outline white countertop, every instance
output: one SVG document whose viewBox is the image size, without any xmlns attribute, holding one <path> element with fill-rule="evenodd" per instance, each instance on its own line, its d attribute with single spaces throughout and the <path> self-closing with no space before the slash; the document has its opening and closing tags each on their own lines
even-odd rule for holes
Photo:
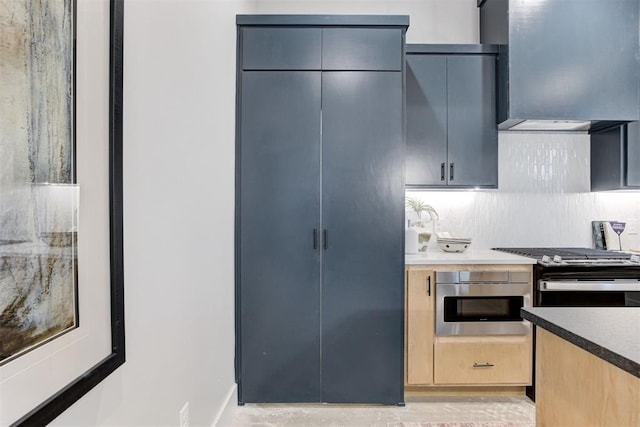
<svg viewBox="0 0 640 427">
<path fill-rule="evenodd" d="M 432 248 L 425 253 L 415 254 L 405 254 L 405 265 L 463 264 L 537 264 L 537 259 L 525 257 L 488 249 L 468 249 L 461 253 L 455 253 L 445 252 L 437 248 Z"/>
</svg>

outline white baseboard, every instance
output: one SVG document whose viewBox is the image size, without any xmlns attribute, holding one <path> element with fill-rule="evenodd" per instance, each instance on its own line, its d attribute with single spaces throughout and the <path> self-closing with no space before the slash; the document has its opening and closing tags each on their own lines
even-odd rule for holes
<svg viewBox="0 0 640 427">
<path fill-rule="evenodd" d="M 237 384 L 234 383 L 227 395 L 224 404 L 219 411 L 214 420 L 212 427 L 227 427 L 231 426 L 236 410 L 237 406 Z"/>
</svg>

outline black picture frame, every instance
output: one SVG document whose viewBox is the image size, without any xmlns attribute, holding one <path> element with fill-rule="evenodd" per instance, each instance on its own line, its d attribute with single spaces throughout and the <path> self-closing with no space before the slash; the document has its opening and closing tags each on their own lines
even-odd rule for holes
<svg viewBox="0 0 640 427">
<path fill-rule="evenodd" d="M 123 56 L 124 0 L 110 0 L 109 7 L 110 14 L 109 83 L 109 211 L 110 273 L 111 341 L 111 353 L 101 361 L 15 422 L 12 426 L 44 426 L 52 421 L 113 372 L 125 362 L 124 294 L 123 243 L 123 190 L 122 157 L 123 135 Z"/>
</svg>

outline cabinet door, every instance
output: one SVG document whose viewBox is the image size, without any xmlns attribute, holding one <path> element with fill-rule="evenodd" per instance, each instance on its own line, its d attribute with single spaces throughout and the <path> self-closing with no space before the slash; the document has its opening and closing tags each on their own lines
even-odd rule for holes
<svg viewBox="0 0 640 427">
<path fill-rule="evenodd" d="M 615 128 L 597 132 L 591 134 L 590 140 L 591 170 L 591 191 L 596 191 L 615 190 L 624 188 L 625 184 L 625 177 L 624 173 L 625 165 L 625 146 L 628 140 L 628 127 L 625 125 Z"/>
<path fill-rule="evenodd" d="M 314 246 L 313 230 L 320 227 L 319 167 L 320 163 L 320 72 L 277 72 L 254 71 L 242 73 L 238 162 L 239 207 L 238 266 L 239 283 L 238 324 L 240 335 L 238 354 L 240 402 L 307 402 L 320 400 L 320 276 L 320 248 Z"/>
<path fill-rule="evenodd" d="M 627 125 L 626 154 L 626 160 L 625 164 L 626 172 L 626 186 L 631 187 L 640 187 L 640 122 L 632 122 Z"/>
<path fill-rule="evenodd" d="M 262 27 L 248 27 L 241 30 L 242 42 L 242 66 L 244 70 L 320 70 L 321 64 L 321 28 L 284 28 Z"/>
<path fill-rule="evenodd" d="M 445 169 L 447 161 L 447 72 L 446 55 L 407 55 L 406 84 L 406 186 L 446 186 L 446 181 Z"/>
<path fill-rule="evenodd" d="M 323 227 L 328 232 L 322 265 L 322 400 L 328 402 L 398 403 L 403 401 L 404 259 L 403 233 L 404 207 L 403 169 L 404 155 L 402 136 L 403 120 L 402 72 L 323 72 L 322 107 L 322 215 Z"/>
<path fill-rule="evenodd" d="M 407 301 L 406 308 L 407 322 L 406 326 L 407 338 L 407 385 L 413 385 L 433 384 L 433 357 L 434 325 L 434 311 L 435 279 L 433 270 L 408 270 L 407 275 Z"/>
<path fill-rule="evenodd" d="M 400 28 L 392 29 L 368 28 L 324 28 L 322 39 L 322 70 L 349 70 L 402 71 L 402 58 L 403 32 Z"/>
<path fill-rule="evenodd" d="M 449 56 L 447 61 L 448 77 L 448 158 L 447 173 L 449 185 L 460 186 L 479 186 L 498 187 L 498 139 L 496 122 L 495 69 L 495 55 L 461 55 L 459 56 Z"/>
</svg>

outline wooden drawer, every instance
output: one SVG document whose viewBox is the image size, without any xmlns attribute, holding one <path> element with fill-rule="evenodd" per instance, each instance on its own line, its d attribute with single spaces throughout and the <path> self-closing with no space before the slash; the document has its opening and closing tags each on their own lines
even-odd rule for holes
<svg viewBox="0 0 640 427">
<path fill-rule="evenodd" d="M 435 344 L 434 359 L 435 363 L 434 384 L 455 384 L 459 385 L 492 384 L 527 385 L 531 384 L 532 362 L 531 339 L 529 335 L 521 337 L 464 337 L 438 338 Z"/>
</svg>

